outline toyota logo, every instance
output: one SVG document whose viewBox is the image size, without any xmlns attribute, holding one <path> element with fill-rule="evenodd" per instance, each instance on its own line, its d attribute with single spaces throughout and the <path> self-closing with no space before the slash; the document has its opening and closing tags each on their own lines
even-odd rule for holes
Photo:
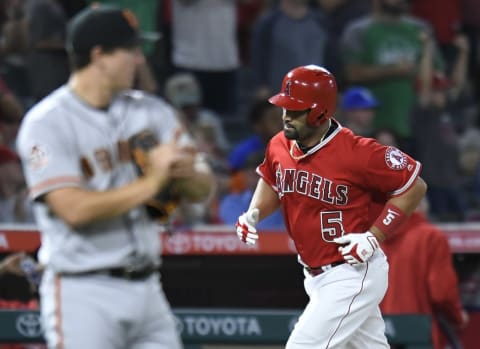
<svg viewBox="0 0 480 349">
<path fill-rule="evenodd" d="M 173 254 L 183 254 L 191 250 L 192 248 L 192 244 L 190 239 L 188 235 L 187 234 L 177 233 L 166 240 L 165 247 L 166 251 L 167 251 Z"/>
<path fill-rule="evenodd" d="M 24 313 L 17 317 L 16 322 L 16 328 L 19 333 L 25 337 L 37 337 L 41 336 L 43 332 L 39 314 L 33 313 Z"/>
</svg>

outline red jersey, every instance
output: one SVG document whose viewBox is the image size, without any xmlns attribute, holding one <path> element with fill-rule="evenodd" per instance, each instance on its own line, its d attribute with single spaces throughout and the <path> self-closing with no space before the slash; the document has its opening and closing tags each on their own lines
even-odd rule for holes
<svg viewBox="0 0 480 349">
<path fill-rule="evenodd" d="M 380 307 L 384 314 L 418 313 L 431 315 L 433 320 L 432 325 L 434 348 L 441 348 L 441 333 L 434 315 L 441 314 L 451 323 L 458 325 L 462 324 L 461 305 L 458 288 L 458 281 L 452 261 L 452 254 L 445 234 L 432 224 L 422 215 L 414 212 L 405 225 L 400 228 L 394 235 L 388 238 L 381 244 L 389 262 L 390 267 L 389 274 L 389 287 Z"/>
<path fill-rule="evenodd" d="M 277 193 L 281 203 L 287 230 L 293 240 L 302 263 L 312 267 L 316 267 L 343 260 L 338 251 L 338 245 L 332 240 L 347 233 L 363 233 L 370 228 L 382 208 L 379 202 L 385 203 L 390 196 L 400 195 L 409 189 L 419 174 L 421 168 L 421 164 L 396 148 L 384 146 L 372 139 L 356 136 L 348 129 L 342 127 L 338 124 L 336 129 L 320 143 L 304 154 L 299 148 L 296 141 L 290 140 L 281 132 L 274 136 L 267 146 L 264 162 L 257 168 L 257 172 Z"/>
</svg>

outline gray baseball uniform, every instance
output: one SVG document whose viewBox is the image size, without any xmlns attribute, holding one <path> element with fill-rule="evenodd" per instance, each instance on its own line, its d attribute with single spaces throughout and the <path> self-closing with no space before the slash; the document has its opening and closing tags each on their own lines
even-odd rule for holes
<svg viewBox="0 0 480 349">
<path fill-rule="evenodd" d="M 133 280 L 119 269 L 147 270 L 157 268 L 160 262 L 159 227 L 148 216 L 143 206 L 133 209 L 126 214 L 112 219 L 96 222 L 74 229 L 53 214 L 41 199 L 44 194 L 62 187 L 80 187 L 87 190 L 102 191 L 126 185 L 137 177 L 128 146 L 129 138 L 142 131 L 149 130 L 157 136 L 160 143 L 170 141 L 180 125 L 172 108 L 158 98 L 139 91 L 126 92 L 116 97 L 107 110 L 97 110 L 83 103 L 67 86 L 63 86 L 31 109 L 25 117 L 18 135 L 18 151 L 21 156 L 27 181 L 34 203 L 34 211 L 41 235 L 42 243 L 39 253 L 39 260 L 46 268 L 40 291 L 42 316 L 45 324 L 46 337 L 51 348 L 115 348 L 130 348 L 141 349 L 158 348 L 173 349 L 181 347 L 179 338 L 175 331 L 173 317 L 164 296 L 156 273 Z M 180 142 L 192 142 L 185 134 Z"/>
</svg>

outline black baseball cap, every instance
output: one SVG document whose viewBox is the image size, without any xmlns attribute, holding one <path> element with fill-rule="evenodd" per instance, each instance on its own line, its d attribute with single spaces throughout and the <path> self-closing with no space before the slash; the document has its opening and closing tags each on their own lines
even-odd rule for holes
<svg viewBox="0 0 480 349">
<path fill-rule="evenodd" d="M 138 30 L 138 22 L 136 17 L 132 11 L 111 5 L 101 5 L 95 4 L 84 9 L 72 18 L 68 25 L 67 36 L 67 51 L 74 53 L 89 53 L 93 47 L 98 46 L 107 49 L 124 48 L 133 47 L 139 45 L 142 37 Z"/>
</svg>

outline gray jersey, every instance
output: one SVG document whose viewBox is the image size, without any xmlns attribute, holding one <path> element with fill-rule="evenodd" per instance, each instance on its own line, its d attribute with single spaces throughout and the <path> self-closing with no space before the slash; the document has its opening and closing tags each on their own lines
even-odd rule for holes
<svg viewBox="0 0 480 349">
<path fill-rule="evenodd" d="M 155 132 L 160 143 L 172 140 L 176 129 L 181 127 L 172 108 L 159 98 L 137 91 L 130 91 L 117 96 L 108 109 L 104 111 L 92 108 L 81 101 L 67 86 L 63 86 L 50 95 L 29 111 L 25 117 L 18 135 L 17 145 L 32 198 L 36 200 L 34 206 L 35 217 L 41 234 L 42 244 L 39 254 L 39 261 L 58 272 L 80 272 L 122 266 L 133 266 L 159 262 L 159 228 L 147 215 L 143 207 L 132 209 L 126 214 L 113 219 L 96 222 L 74 229 L 53 214 L 40 198 L 50 191 L 64 187 L 80 187 L 87 190 L 103 191 L 123 186 L 138 178 L 129 153 L 128 142 L 130 137 L 144 130 Z M 192 142 L 186 135 L 181 142 Z"/>
</svg>

